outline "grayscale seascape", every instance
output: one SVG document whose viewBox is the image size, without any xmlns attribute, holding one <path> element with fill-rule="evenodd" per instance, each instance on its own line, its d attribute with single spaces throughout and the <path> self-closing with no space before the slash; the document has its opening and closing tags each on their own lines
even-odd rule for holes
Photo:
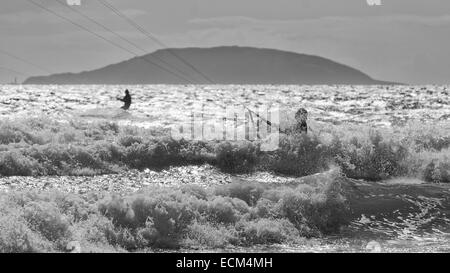
<svg viewBox="0 0 450 273">
<path fill-rule="evenodd" d="M 249 244 L 244 251 L 319 252 L 343 252 L 366 251 L 367 244 L 375 239 L 385 251 L 399 252 L 448 251 L 450 188 L 437 182 L 449 182 L 450 104 L 447 86 L 253 86 L 249 85 L 199 86 L 181 86 L 159 85 L 127 86 L 133 92 L 136 103 L 128 112 L 118 109 L 121 104 L 113 99 L 125 87 L 121 86 L 34 86 L 4 85 L 0 87 L 1 164 L 6 167 L 1 168 L 0 189 L 4 192 L 60 191 L 82 196 L 118 194 L 124 197 L 156 187 L 174 188 L 196 186 L 207 189 L 227 185 L 254 183 L 291 187 L 302 184 L 339 183 L 339 192 L 350 205 L 353 212 L 348 222 L 339 228 L 339 232 L 324 234 L 315 239 L 304 239 L 291 244 L 288 240 L 264 246 Z M 198 159 L 181 162 L 175 157 L 159 165 L 151 162 L 132 163 L 139 160 L 150 161 L 159 159 L 132 150 L 134 144 L 143 144 L 150 139 L 162 139 L 170 126 L 189 121 L 189 114 L 200 100 L 209 119 L 220 121 L 220 107 L 245 104 L 254 109 L 260 105 L 277 103 L 293 110 L 300 105 L 309 109 L 310 115 L 311 138 L 323 145 L 334 146 L 332 138 L 337 138 L 344 143 L 361 142 L 344 148 L 343 154 L 350 156 L 359 150 L 362 154 L 352 160 L 371 160 L 376 164 L 379 156 L 402 171 L 390 170 L 383 176 L 374 175 L 371 166 L 360 166 L 360 173 L 353 172 L 342 159 L 328 162 L 326 166 L 309 166 L 321 162 L 303 163 L 288 167 L 304 169 L 299 175 L 286 168 L 247 166 L 248 170 L 231 170 L 219 162 L 202 159 L 202 153 L 218 153 L 214 149 L 210 151 L 198 150 Z M 186 243 L 180 247 L 218 251 L 243 251 L 242 245 L 227 242 L 222 238 L 217 242 L 203 243 L 207 238 L 191 244 Z M 100 152 L 109 149 L 105 142 L 116 146 L 123 156 L 116 160 L 104 158 Z M 363 151 L 365 145 L 376 145 L 367 141 L 378 131 L 383 137 L 378 147 Z M 389 155 L 404 147 L 409 155 Z M 315 161 L 315 154 L 298 155 L 302 163 L 303 157 Z M 432 162 L 436 165 L 436 176 L 427 172 Z M 55 160 L 66 160 L 67 167 L 54 165 Z M 311 147 L 306 153 L 321 153 L 317 147 Z M 257 210 L 261 204 L 252 202 L 249 210 Z M 64 159 L 64 153 L 80 159 Z M 276 236 L 277 230 L 268 231 L 270 236 Z M 310 140 L 302 140 L 307 145 L 313 145 Z M 62 155 L 51 149 L 60 149 Z M 134 130 L 148 130 L 138 133 Z"/>
<path fill-rule="evenodd" d="M 300 258 L 284 254 L 309 252 L 330 253 L 446 253 L 450 252 L 450 25 L 450 0 L 359 0 L 345 1 L 323 0 L 174 0 L 19 0 L 0 3 L 0 253 L 146 253 L 145 257 L 159 257 L 143 263 L 93 259 L 103 265 L 134 264 L 182 270 L 277 269 L 282 265 L 306 268 Z M 37 264 L 27 260 L 26 264 L 38 268 Z"/>
</svg>

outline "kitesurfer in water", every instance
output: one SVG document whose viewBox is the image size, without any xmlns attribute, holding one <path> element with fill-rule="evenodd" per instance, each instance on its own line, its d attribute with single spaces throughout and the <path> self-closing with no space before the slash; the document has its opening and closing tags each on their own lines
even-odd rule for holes
<svg viewBox="0 0 450 273">
<path fill-rule="evenodd" d="M 294 128 L 294 133 L 299 134 L 305 133 L 305 135 L 308 131 L 307 121 L 308 113 L 306 109 L 302 108 L 301 108 L 295 113 L 296 124 Z"/>
<path fill-rule="evenodd" d="M 125 96 L 123 98 L 119 98 L 117 99 L 123 102 L 124 102 L 124 106 L 121 107 L 122 109 L 127 110 L 130 108 L 132 101 L 132 99 L 128 89 L 125 92 Z"/>
</svg>

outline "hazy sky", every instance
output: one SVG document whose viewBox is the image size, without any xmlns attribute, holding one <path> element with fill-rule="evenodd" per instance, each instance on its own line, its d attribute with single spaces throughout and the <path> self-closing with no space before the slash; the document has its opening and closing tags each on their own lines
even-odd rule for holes
<svg viewBox="0 0 450 273">
<path fill-rule="evenodd" d="M 322 56 L 357 68 L 377 79 L 413 83 L 450 83 L 450 0 L 382 0 L 382 6 L 369 6 L 365 0 L 107 0 L 165 43 L 171 47 L 235 45 L 273 48 Z M 2 0 L 0 11 L 0 49 L 21 57 L 52 72 L 77 72 L 95 68 L 134 57 L 129 54 L 32 5 L 26 0 Z M 99 4 L 98 0 L 81 0 L 81 6 L 74 7 L 131 40 L 149 52 L 161 47 L 143 36 L 109 10 Z M 53 0 L 33 0 L 128 48 L 132 47 Z M 0 52 L 0 66 L 30 75 L 41 75 L 46 73 Z M 0 82 L 11 82 L 16 74 L 0 69 Z M 18 75 L 19 81 L 25 78 Z"/>
</svg>

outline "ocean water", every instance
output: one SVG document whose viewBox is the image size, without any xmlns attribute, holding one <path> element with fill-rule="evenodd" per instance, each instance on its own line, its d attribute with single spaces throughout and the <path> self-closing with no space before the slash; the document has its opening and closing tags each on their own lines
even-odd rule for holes
<svg viewBox="0 0 450 273">
<path fill-rule="evenodd" d="M 105 120 L 125 124 L 148 127 L 167 127 L 188 122 L 190 118 L 190 113 L 201 110 L 210 120 L 221 120 L 225 107 L 244 105 L 251 109 L 278 107 L 293 112 L 301 106 L 308 110 L 310 123 L 363 125 L 378 128 L 395 128 L 409 122 L 436 124 L 448 129 L 450 135 L 450 86 L 271 86 L 230 85 L 224 86 L 183 86 L 161 85 L 131 86 L 43 86 L 0 85 L 0 119 L 15 119 L 45 116 L 60 120 L 80 119 L 88 121 Z M 341 236 L 311 240 L 300 246 L 280 246 L 267 248 L 257 248 L 253 251 L 312 252 L 368 252 L 372 251 L 395 252 L 450 252 L 450 188 L 445 185 L 423 185 L 421 181 L 414 183 L 409 178 L 405 183 L 398 181 L 386 181 L 381 184 L 373 184 L 357 181 L 360 195 L 355 197 L 353 207 L 358 208 L 360 217 L 355 218 L 347 229 Z M 122 103 L 115 98 L 122 96 L 125 89 L 129 89 L 133 97 L 133 105 L 128 113 L 119 109 Z M 236 249 L 224 251 L 240 251 Z"/>
</svg>

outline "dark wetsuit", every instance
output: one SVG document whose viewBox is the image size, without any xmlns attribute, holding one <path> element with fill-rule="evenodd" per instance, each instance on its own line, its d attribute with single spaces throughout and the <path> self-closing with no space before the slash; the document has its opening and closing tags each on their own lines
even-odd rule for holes
<svg viewBox="0 0 450 273">
<path fill-rule="evenodd" d="M 123 99 L 118 99 L 123 102 L 124 102 L 124 106 L 121 107 L 122 109 L 127 110 L 130 108 L 132 101 L 131 96 L 128 91 L 127 93 L 126 91 L 126 94 Z"/>
<path fill-rule="evenodd" d="M 308 127 L 306 121 L 301 121 L 303 122 L 300 122 L 296 124 L 294 129 L 295 133 L 301 134 L 302 133 L 307 133 L 308 131 Z"/>
<path fill-rule="evenodd" d="M 308 113 L 306 109 L 302 108 L 300 108 L 295 115 L 295 118 L 297 122 L 294 127 L 294 133 L 299 134 L 305 133 L 305 135 L 308 131 L 307 121 Z"/>
</svg>

